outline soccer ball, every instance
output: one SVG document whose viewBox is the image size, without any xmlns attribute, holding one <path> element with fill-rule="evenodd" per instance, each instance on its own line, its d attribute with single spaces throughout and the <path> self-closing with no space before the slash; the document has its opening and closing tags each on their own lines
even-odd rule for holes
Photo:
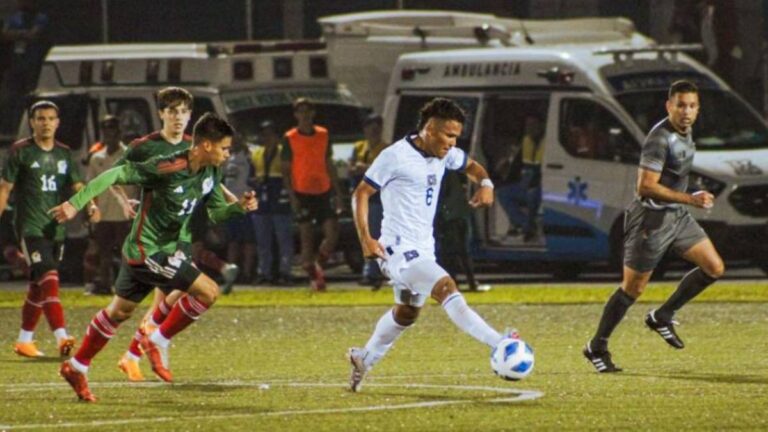
<svg viewBox="0 0 768 432">
<path fill-rule="evenodd" d="M 527 343 L 520 339 L 514 338 L 504 338 L 495 346 L 491 353 L 490 359 L 491 367 L 495 374 L 506 380 L 517 381 L 527 377 L 532 371 L 534 367 L 534 354 L 532 349 Z"/>
</svg>

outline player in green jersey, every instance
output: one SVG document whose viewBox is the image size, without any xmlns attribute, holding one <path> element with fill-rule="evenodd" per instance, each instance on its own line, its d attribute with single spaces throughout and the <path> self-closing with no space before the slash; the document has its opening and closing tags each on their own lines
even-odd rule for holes
<svg viewBox="0 0 768 432">
<path fill-rule="evenodd" d="M 55 133 L 60 123 L 58 107 L 51 101 L 38 101 L 29 108 L 29 122 L 33 136 L 16 142 L 11 148 L 0 183 L 0 215 L 6 209 L 11 190 L 16 190 L 14 222 L 16 235 L 29 267 L 29 286 L 26 299 L 22 309 L 22 325 L 14 350 L 17 354 L 27 357 L 43 357 L 33 340 L 34 330 L 43 312 L 57 340 L 60 355 L 68 356 L 76 340 L 67 334 L 63 310 L 58 295 L 59 286 L 58 265 L 63 253 L 64 227 L 56 223 L 46 210 L 61 201 L 69 190 L 79 191 L 83 184 L 70 150 L 67 146 L 55 140 Z M 90 204 L 91 222 L 97 222 L 99 218 L 98 208 Z"/>
<path fill-rule="evenodd" d="M 92 359 L 113 336 L 118 325 L 129 318 L 140 302 L 156 286 L 167 292 L 175 289 L 187 292 L 172 308 L 168 316 L 157 330 L 141 339 L 141 347 L 151 361 L 153 371 L 163 380 L 170 382 L 173 376 L 163 364 L 158 346 L 168 346 L 171 338 L 191 324 L 215 302 L 219 294 L 219 287 L 212 279 L 199 271 L 179 248 L 181 240 L 189 235 L 190 215 L 197 206 L 206 204 L 211 221 L 218 222 L 256 208 L 255 194 L 251 191 L 245 193 L 237 203 L 227 204 L 220 186 L 222 176 L 218 168 L 228 157 L 234 131 L 228 122 L 208 112 L 195 124 L 193 144 L 188 151 L 151 159 L 143 163 L 129 162 L 109 170 L 95 178 L 80 192 L 65 202 L 51 210 L 57 221 L 62 222 L 72 219 L 88 199 L 97 195 L 113 184 L 136 184 L 145 188 L 144 197 L 130 233 L 123 246 L 124 259 L 115 285 L 116 293 L 111 304 L 93 318 L 80 348 L 73 358 L 62 363 L 60 373 L 71 385 L 80 399 L 93 402 L 95 398 L 89 390 L 86 375 Z"/>
<path fill-rule="evenodd" d="M 189 149 L 192 138 L 184 133 L 190 120 L 194 102 L 193 96 L 185 89 L 178 87 L 167 87 L 158 91 L 156 97 L 159 116 L 163 125 L 162 129 L 131 142 L 125 156 L 115 165 L 123 165 L 126 161 L 143 162 L 151 158 Z M 160 289 L 156 289 L 152 305 L 144 316 L 129 345 L 128 349 L 121 357 L 118 363 L 119 369 L 125 373 L 130 381 L 144 381 L 139 365 L 141 356 L 140 341 L 143 335 L 149 333 L 161 324 L 175 303 L 184 293 L 180 291 L 174 291 L 167 295 Z M 236 278 L 237 266 L 222 262 L 214 257 L 202 263 L 208 267 L 221 270 L 225 282 L 221 291 L 226 293 Z M 222 183 L 221 187 L 228 203 L 236 202 L 238 198 L 228 192 Z M 191 248 L 184 253 L 192 256 L 195 262 L 200 264 L 198 254 L 192 253 L 201 250 Z M 190 227 L 200 226 L 200 212 L 195 212 Z M 194 244 L 191 237 L 181 239 L 185 244 Z M 167 361 L 167 352 L 163 350 L 163 357 Z M 203 217 L 202 224 L 208 221 Z"/>
</svg>

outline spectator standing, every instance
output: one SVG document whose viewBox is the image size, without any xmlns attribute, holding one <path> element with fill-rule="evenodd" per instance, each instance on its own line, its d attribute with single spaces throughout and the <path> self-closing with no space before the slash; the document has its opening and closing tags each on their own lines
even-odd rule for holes
<svg viewBox="0 0 768 432">
<path fill-rule="evenodd" d="M 268 119 L 259 125 L 259 146 L 255 148 L 251 158 L 254 169 L 254 182 L 260 207 L 254 212 L 250 213 L 257 239 L 258 265 L 258 273 L 255 283 L 289 285 L 293 283 L 291 268 L 294 252 L 293 231 L 292 227 L 293 219 L 288 190 L 285 186 L 281 166 L 280 155 L 283 151 L 280 137 L 273 122 Z M 273 251 L 278 250 L 279 267 L 277 280 L 273 275 L 274 263 Z"/>
<path fill-rule="evenodd" d="M 372 114 L 363 121 L 364 139 L 355 143 L 350 163 L 350 178 L 355 186 L 362 181 L 365 172 L 379 154 L 387 145 L 382 136 L 383 119 L 380 115 Z M 379 194 L 374 194 L 369 201 L 368 222 L 372 237 L 377 238 L 381 235 L 381 224 L 383 216 L 383 208 Z M 361 284 L 372 286 L 375 291 L 382 286 L 383 276 L 375 260 L 367 259 L 363 267 Z"/>
<path fill-rule="evenodd" d="M 332 150 L 327 129 L 314 124 L 316 109 L 315 104 L 307 98 L 298 98 L 293 103 L 294 114 L 298 126 L 285 133 L 286 142 L 282 149 L 283 173 L 285 185 L 288 190 L 294 214 L 299 225 L 301 244 L 302 265 L 309 276 L 312 289 L 316 291 L 325 291 L 325 285 L 323 266 L 329 259 L 335 248 L 338 237 L 338 227 L 337 216 L 342 210 L 342 205 L 336 170 L 332 160 Z M 323 239 L 316 253 L 314 243 L 314 223 L 322 227 Z M 335 210 L 330 204 L 333 195 Z"/>
<path fill-rule="evenodd" d="M 113 265 L 120 258 L 120 248 L 131 227 L 131 217 L 124 211 L 126 206 L 124 193 L 131 197 L 135 196 L 135 189 L 130 186 L 125 186 L 121 189 L 111 188 L 97 198 L 96 202 L 101 212 L 101 221 L 94 226 L 93 235 L 96 250 L 97 272 L 92 294 L 112 295 Z M 127 149 L 126 145 L 121 140 L 122 136 L 119 119 L 111 115 L 107 115 L 101 120 L 102 142 L 94 144 L 100 149 L 91 154 L 86 176 L 89 181 L 113 166 L 118 161 L 122 159 Z"/>
<path fill-rule="evenodd" d="M 226 222 L 227 234 L 227 261 L 240 266 L 240 280 L 247 283 L 251 282 L 256 248 L 254 232 L 250 217 L 247 213 L 232 218 Z M 236 196 L 240 196 L 250 191 L 249 180 L 251 176 L 251 157 L 249 149 L 242 137 L 238 136 L 233 142 L 230 158 L 226 161 L 223 170 L 225 186 Z"/>
</svg>

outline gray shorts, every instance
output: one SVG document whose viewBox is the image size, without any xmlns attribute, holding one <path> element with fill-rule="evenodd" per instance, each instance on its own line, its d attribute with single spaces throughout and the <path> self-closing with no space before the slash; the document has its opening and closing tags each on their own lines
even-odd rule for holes
<svg viewBox="0 0 768 432">
<path fill-rule="evenodd" d="M 624 265 L 638 272 L 642 273 L 653 270 L 665 254 L 670 248 L 680 256 L 696 244 L 707 238 L 707 234 L 684 207 L 660 210 L 645 208 L 639 201 L 634 201 L 625 211 L 624 232 Z"/>
</svg>

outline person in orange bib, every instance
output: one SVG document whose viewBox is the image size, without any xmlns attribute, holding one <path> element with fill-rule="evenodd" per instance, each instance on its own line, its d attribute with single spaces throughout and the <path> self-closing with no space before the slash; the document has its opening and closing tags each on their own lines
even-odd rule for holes
<svg viewBox="0 0 768 432">
<path fill-rule="evenodd" d="M 325 291 L 325 283 L 323 268 L 334 249 L 338 238 L 338 229 L 337 216 L 342 210 L 338 177 L 332 159 L 332 150 L 327 129 L 313 124 L 316 112 L 315 104 L 307 98 L 298 98 L 293 103 L 294 115 L 297 121 L 297 126 L 286 133 L 281 157 L 284 183 L 289 193 L 292 208 L 299 227 L 301 246 L 302 265 L 309 276 L 312 289 L 316 291 Z M 314 249 L 313 224 L 321 225 L 323 238 L 317 251 Z"/>
</svg>

